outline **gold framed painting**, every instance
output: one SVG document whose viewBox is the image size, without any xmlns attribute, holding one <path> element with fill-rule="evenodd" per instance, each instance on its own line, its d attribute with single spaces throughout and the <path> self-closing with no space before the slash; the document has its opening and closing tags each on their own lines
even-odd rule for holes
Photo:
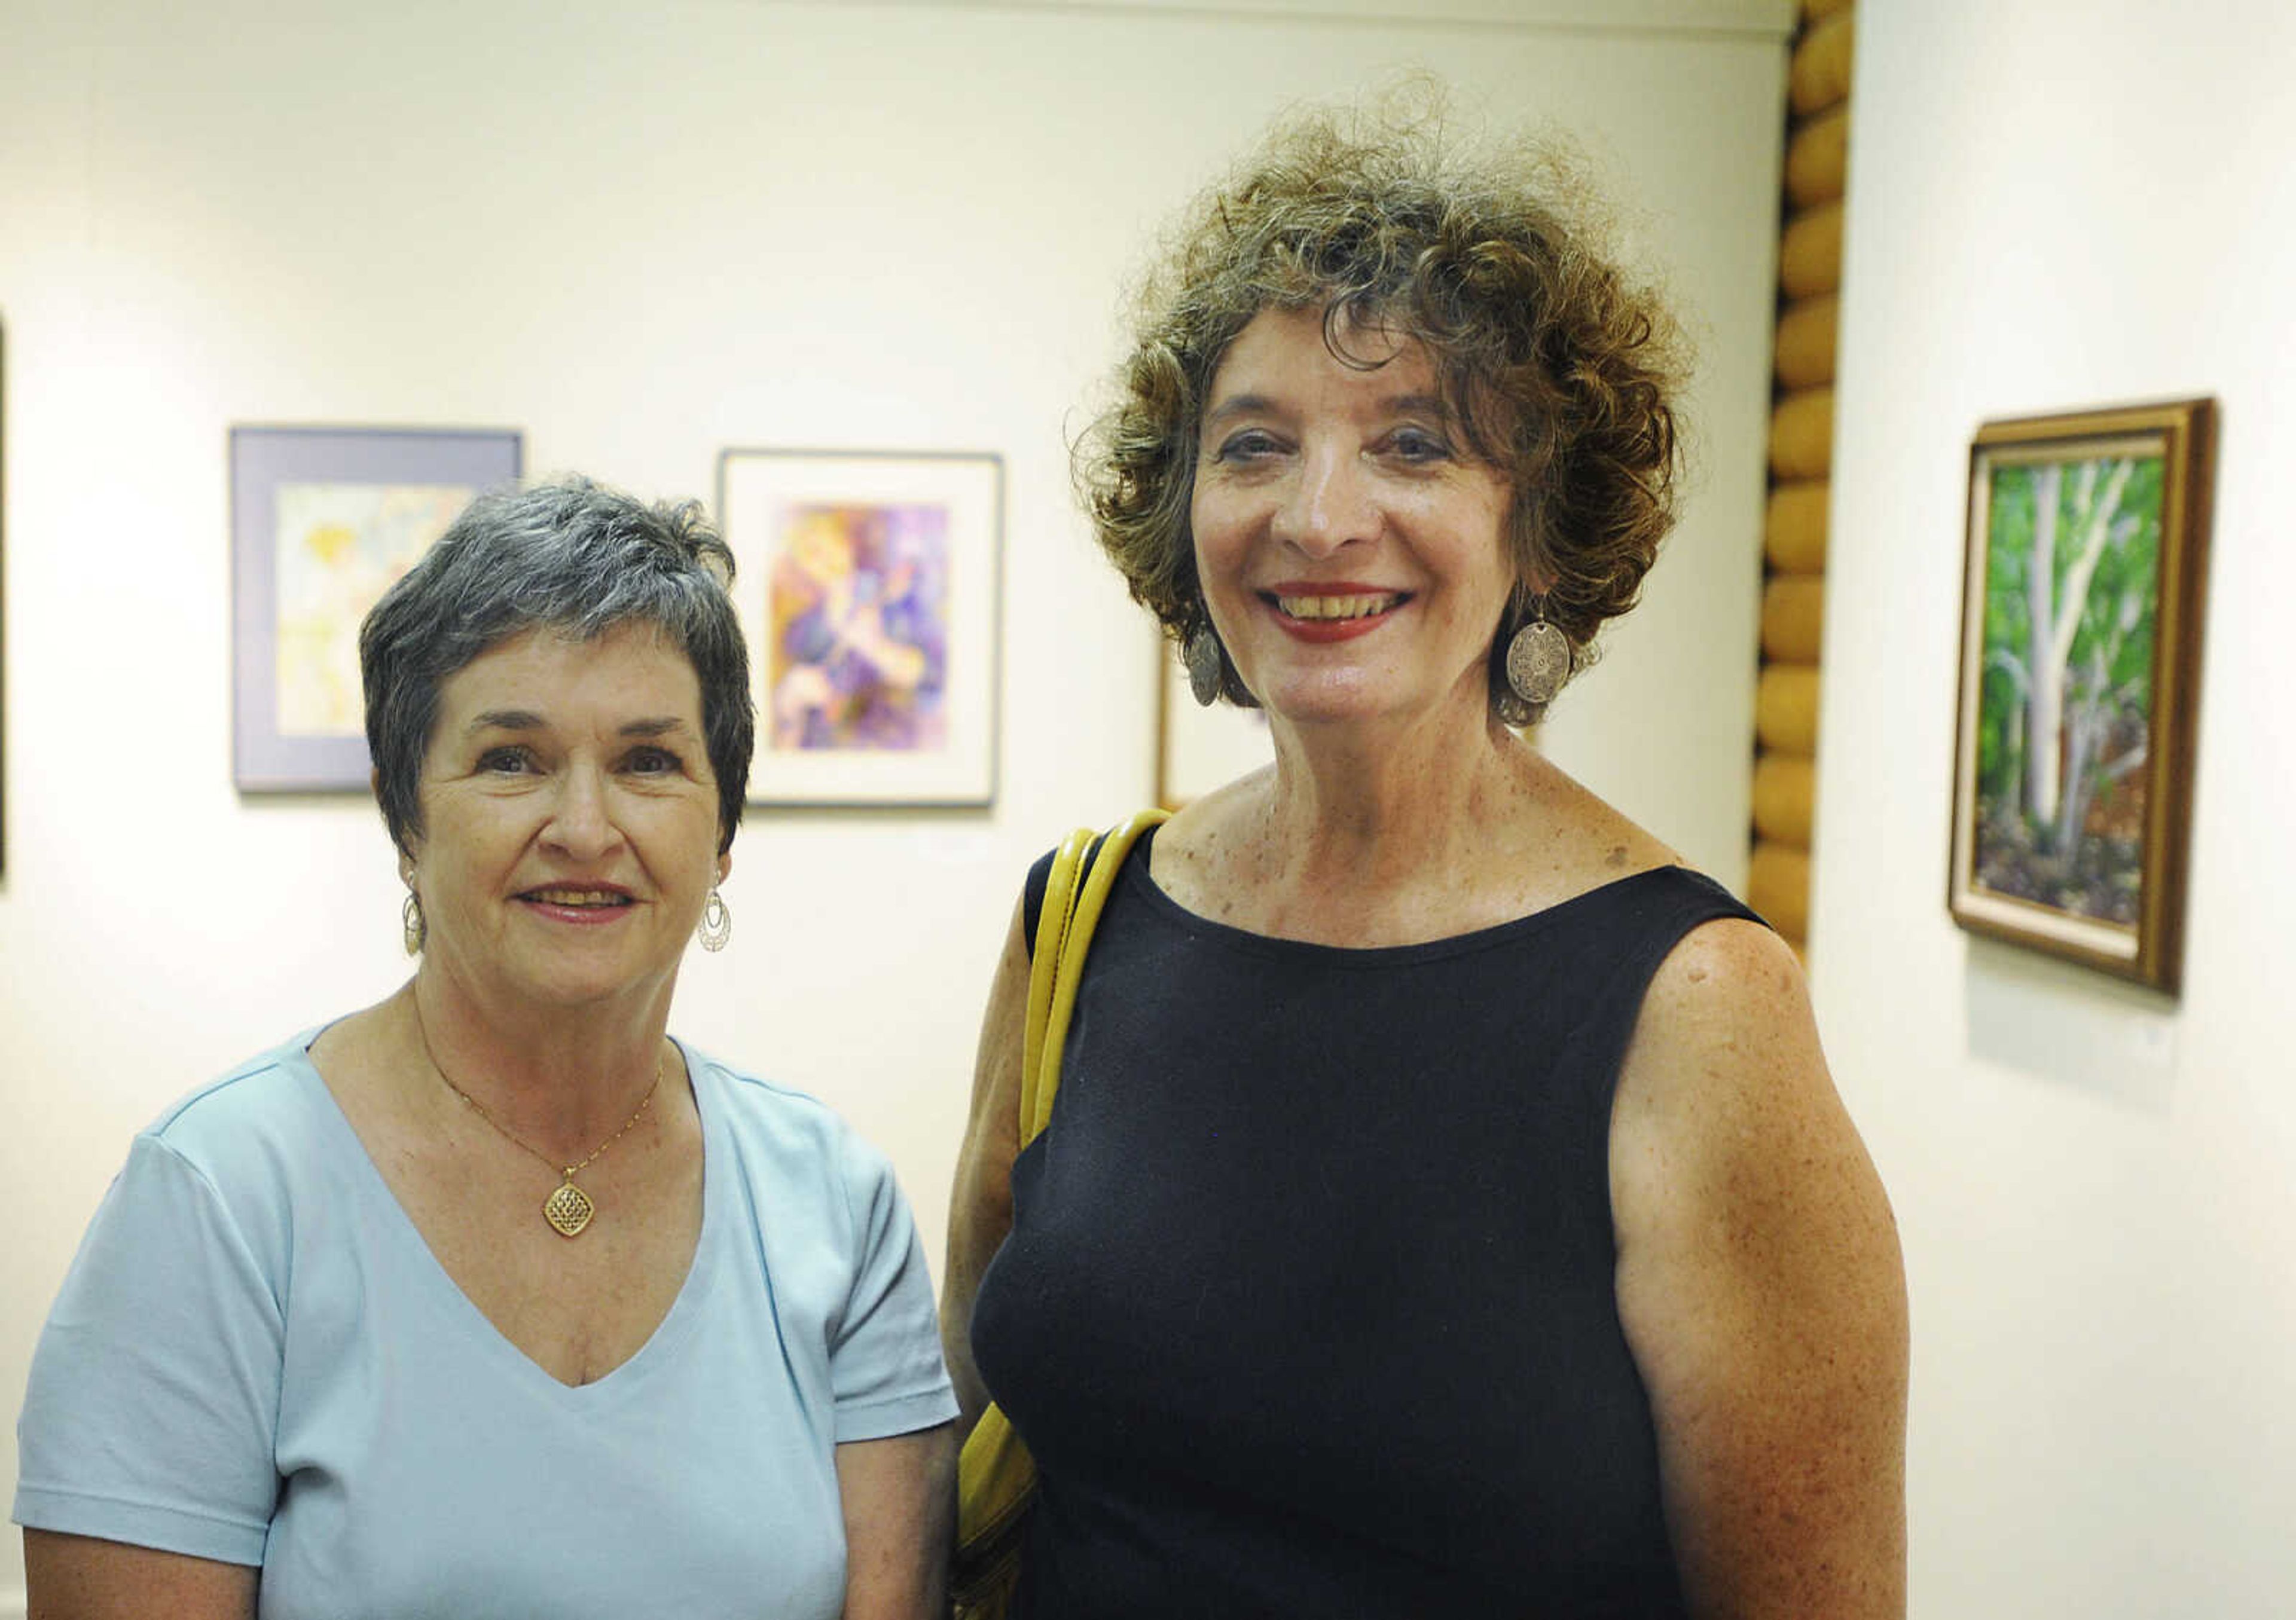
<svg viewBox="0 0 2296 1620">
<path fill-rule="evenodd" d="M 1970 454 L 1948 907 L 1959 926 L 2174 994 L 2180 988 L 2182 930 L 2205 585 L 2215 411 L 2211 399 L 2185 400 L 1988 421 L 1974 436 Z"/>
</svg>

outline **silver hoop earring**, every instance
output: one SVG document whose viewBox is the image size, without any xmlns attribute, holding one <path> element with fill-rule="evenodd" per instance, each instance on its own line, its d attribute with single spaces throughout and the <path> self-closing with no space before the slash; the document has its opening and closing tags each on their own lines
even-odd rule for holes
<svg viewBox="0 0 2296 1620">
<path fill-rule="evenodd" d="M 1225 658 L 1221 644 L 1208 619 L 1190 632 L 1184 645 L 1184 660 L 1193 697 L 1200 706 L 1210 707 L 1220 697 L 1225 683 Z"/>
<path fill-rule="evenodd" d="M 1572 649 L 1569 636 L 1546 618 L 1543 596 L 1533 599 L 1531 619 L 1518 629 L 1508 644 L 1505 663 L 1508 684 L 1514 695 L 1529 707 L 1538 709 L 1551 702 L 1572 675 Z"/>
<path fill-rule="evenodd" d="M 697 937 L 705 950 L 713 953 L 721 951 L 729 941 L 733 927 L 730 910 L 717 887 L 713 885 L 706 899 L 697 930 Z"/>
<path fill-rule="evenodd" d="M 427 938 L 427 924 L 418 896 L 410 888 L 402 904 L 403 943 L 406 953 L 410 957 L 421 954 Z"/>
</svg>

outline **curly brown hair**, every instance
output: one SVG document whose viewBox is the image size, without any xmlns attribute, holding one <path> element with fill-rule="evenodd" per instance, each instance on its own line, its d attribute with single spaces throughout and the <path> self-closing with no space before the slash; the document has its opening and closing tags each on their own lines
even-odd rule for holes
<svg viewBox="0 0 2296 1620">
<path fill-rule="evenodd" d="M 1671 401 L 1685 369 L 1685 341 L 1656 290 L 1634 280 L 1610 253 L 1608 224 L 1573 149 L 1555 137 L 1528 137 L 1482 151 L 1461 151 L 1446 131 L 1440 92 L 1420 89 L 1351 113 L 1310 109 L 1280 121 L 1261 147 L 1187 210 L 1141 296 L 1134 347 L 1117 380 L 1117 400 L 1074 446 L 1074 476 L 1100 540 L 1137 600 L 1179 641 L 1207 622 L 1189 521 L 1201 411 L 1227 348 L 1261 310 L 1322 307 L 1326 345 L 1346 364 L 1372 365 L 1346 347 L 1353 331 L 1416 340 L 1432 359 L 1447 408 L 1470 452 L 1505 474 L 1514 493 L 1507 538 L 1518 586 L 1494 638 L 1492 691 L 1508 720 L 1532 719 L 1505 685 L 1505 642 L 1529 611 L 1531 578 L 1549 581 L 1543 609 L 1586 663 L 1601 625 L 1629 609 L 1673 520 L 1681 456 Z M 1232 701 L 1252 701 L 1229 665 L 1225 689 Z"/>
</svg>

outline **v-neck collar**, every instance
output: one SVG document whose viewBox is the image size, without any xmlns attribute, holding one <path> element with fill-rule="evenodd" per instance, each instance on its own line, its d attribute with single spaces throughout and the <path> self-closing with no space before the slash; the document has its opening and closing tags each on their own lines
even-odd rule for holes
<svg viewBox="0 0 2296 1620">
<path fill-rule="evenodd" d="M 555 1378 L 503 1333 L 447 1272 L 390 1187 L 310 1056 L 309 1048 L 328 1026 L 319 1026 L 299 1035 L 286 1049 L 285 1063 L 317 1095 L 317 1111 L 336 1150 L 349 1162 L 364 1225 L 398 1252 L 404 1269 L 437 1309 L 460 1322 L 478 1353 L 509 1369 L 510 1375 L 536 1381 L 568 1402 L 590 1405 L 614 1400 L 649 1379 L 652 1368 L 671 1361 L 697 1318 L 714 1277 L 726 1195 L 716 1169 L 731 1163 L 713 1067 L 673 1036 L 691 1084 L 703 1141 L 702 1216 L 693 1255 L 678 1292 L 652 1331 L 631 1355 L 596 1379 L 573 1386 Z"/>
</svg>

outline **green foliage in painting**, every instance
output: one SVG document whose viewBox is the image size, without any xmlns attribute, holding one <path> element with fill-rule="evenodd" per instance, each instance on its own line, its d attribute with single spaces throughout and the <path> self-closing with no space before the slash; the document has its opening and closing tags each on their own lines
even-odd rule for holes
<svg viewBox="0 0 2296 1620">
<path fill-rule="evenodd" d="M 1976 740 L 1980 877 L 1990 888 L 2114 921 L 2133 918 L 2141 858 L 2141 776 L 2129 780 L 2145 757 L 2157 610 L 2165 464 L 2157 454 L 2052 462 L 1996 462 L 1988 484 L 1982 654 Z"/>
</svg>

